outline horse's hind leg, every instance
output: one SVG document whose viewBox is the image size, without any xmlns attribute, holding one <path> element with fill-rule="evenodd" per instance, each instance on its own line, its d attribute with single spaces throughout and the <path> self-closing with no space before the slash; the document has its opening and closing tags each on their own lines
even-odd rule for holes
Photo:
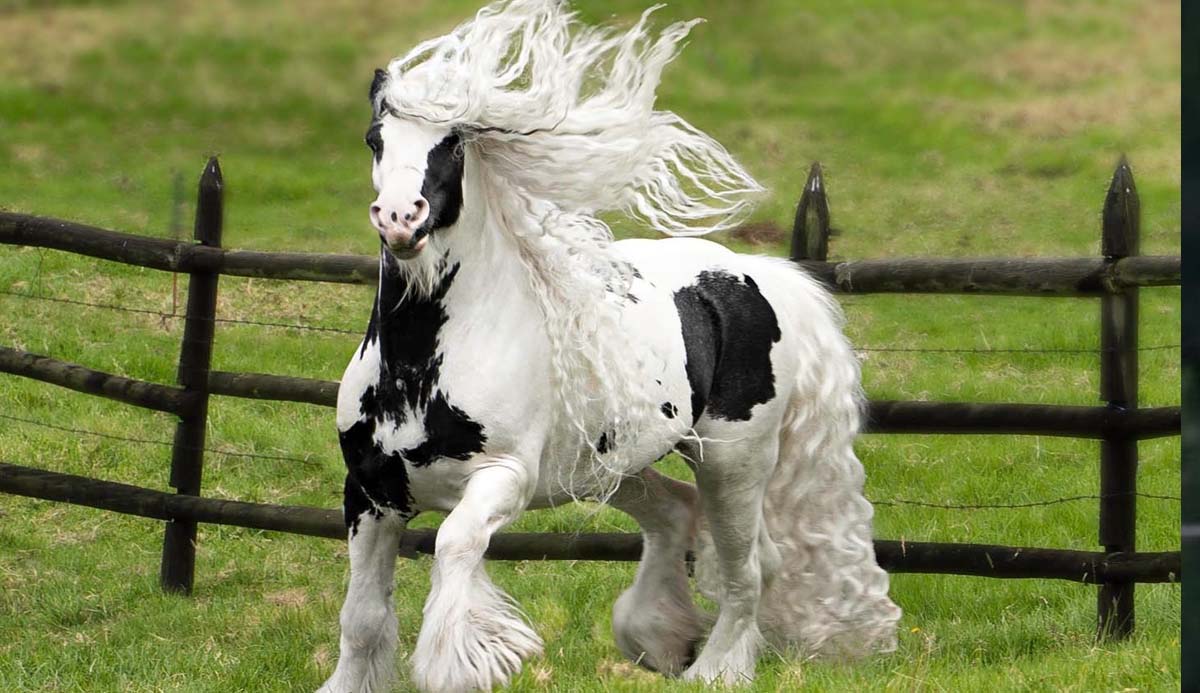
<svg viewBox="0 0 1200 693">
<path fill-rule="evenodd" d="M 697 644 L 703 634 L 700 618 L 693 604 L 686 568 L 686 556 L 692 544 L 696 521 L 696 489 L 692 485 L 666 477 L 649 468 L 624 480 L 608 503 L 631 516 L 641 525 L 644 541 L 642 557 L 634 584 L 620 596 L 613 608 L 614 638 L 618 648 L 628 658 L 650 669 L 673 675 L 682 672 L 694 659 Z"/>
<path fill-rule="evenodd" d="M 731 435 L 723 437 L 737 442 L 712 441 L 703 444 L 703 458 L 695 458 L 694 464 L 702 507 L 716 553 L 721 585 L 718 596 L 719 608 L 718 618 L 700 655 L 684 674 L 684 678 L 731 684 L 746 683 L 753 679 L 756 661 L 762 638 L 759 631 L 757 614 L 764 583 L 770 580 L 779 564 L 778 552 L 766 532 L 762 516 L 764 493 L 777 459 L 778 443 L 776 434 L 741 439 Z"/>
</svg>

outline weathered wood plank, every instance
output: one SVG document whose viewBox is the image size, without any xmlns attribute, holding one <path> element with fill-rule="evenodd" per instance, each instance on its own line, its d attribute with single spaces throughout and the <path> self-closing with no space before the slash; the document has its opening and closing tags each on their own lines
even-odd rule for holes
<svg viewBox="0 0 1200 693">
<path fill-rule="evenodd" d="M 1020 434 L 1099 438 L 1113 434 L 1129 435 L 1141 439 L 1180 434 L 1180 407 L 1159 407 L 1126 413 L 1103 407 L 1021 404 L 932 402 L 876 400 L 869 403 L 866 431 L 872 433 L 983 434 Z M 336 406 L 338 382 L 263 374 L 215 372 L 210 375 L 210 388 L 213 393 L 229 396 L 301 402 L 331 407 Z"/>
<path fill-rule="evenodd" d="M 1127 287 L 1103 296 L 1100 301 L 1101 319 L 1100 329 L 1101 357 L 1100 396 L 1111 410 L 1124 413 L 1138 411 L 1138 288 Z M 1136 501 L 1138 454 L 1136 437 L 1119 432 L 1108 432 L 1101 443 L 1100 468 L 1099 540 L 1107 552 L 1132 552 L 1136 550 Z M 1139 253 L 1140 204 L 1129 163 L 1122 157 L 1113 175 L 1102 212 L 1102 251 L 1107 262 L 1114 263 Z M 1098 595 L 1098 632 L 1101 638 L 1122 639 L 1132 634 L 1135 624 L 1134 583 L 1112 580 L 1101 585 Z"/>
<path fill-rule="evenodd" d="M 176 414 L 181 414 L 188 410 L 192 399 L 180 388 L 138 380 L 94 370 L 81 365 L 6 347 L 0 347 L 0 371 L 45 382 L 87 394 L 99 396 L 135 406 Z"/>
<path fill-rule="evenodd" d="M 0 463 L 0 491 L 41 499 L 78 504 L 101 509 L 163 520 L 170 519 L 229 525 L 345 540 L 346 530 L 339 511 L 313 508 L 259 504 L 172 494 L 118 483 Z M 1003 578 L 1051 578 L 1091 583 L 1106 580 L 1149 582 L 1178 582 L 1182 580 L 1180 552 L 1124 554 L 988 545 L 878 540 L 874 544 L 879 565 L 892 572 L 938 573 Z M 487 556 L 494 560 L 576 560 L 637 561 L 641 553 L 641 537 L 637 534 L 587 534 L 565 533 L 537 534 L 501 533 L 492 538 Z M 409 530 L 401 540 L 401 554 L 408 556 L 433 553 L 436 534 L 435 530 Z"/>
<path fill-rule="evenodd" d="M 209 376 L 209 385 L 211 393 L 221 395 L 255 399 L 278 400 L 299 402 L 335 407 L 339 382 L 265 374 L 212 371 Z"/>
<path fill-rule="evenodd" d="M 798 263 L 838 292 L 858 294 L 879 293 L 930 293 L 1064 296 L 1096 296 L 1130 286 L 1179 285 L 1182 265 L 1178 256 L 1132 257 L 1108 263 L 1103 258 L 945 259 L 906 258 L 844 262 L 802 261 Z M 377 257 L 366 256 L 226 250 L 114 232 L 64 221 L 0 212 L 0 243 L 51 248 L 168 271 L 213 271 L 235 276 L 362 284 L 377 282 Z"/>
<path fill-rule="evenodd" d="M 181 416 L 175 428 L 169 482 L 181 495 L 196 496 L 200 495 L 207 424 L 209 370 L 212 356 L 219 273 L 192 270 L 188 287 L 185 323 L 182 336 L 177 374 L 178 384 L 193 398 L 194 406 Z M 160 584 L 165 591 L 190 594 L 194 583 L 196 523 L 190 520 L 169 521 L 165 527 L 161 561 Z M 216 157 L 211 157 L 200 178 L 194 232 L 194 238 L 206 248 L 220 248 L 223 227 L 223 177 Z"/>
<path fill-rule="evenodd" d="M 823 261 L 827 259 L 830 230 L 830 215 L 822 169 L 819 162 L 813 162 L 795 213 L 791 239 L 790 258 L 794 261 L 804 260 Z"/>
<path fill-rule="evenodd" d="M 874 400 L 869 403 L 867 429 L 869 433 L 966 434 L 1010 434 L 1060 436 L 1098 439 L 1114 435 L 1139 439 L 1179 435 L 1181 428 L 1180 407 L 1163 407 L 1123 411 L 1107 407 L 994 403 L 966 403 Z"/>
</svg>

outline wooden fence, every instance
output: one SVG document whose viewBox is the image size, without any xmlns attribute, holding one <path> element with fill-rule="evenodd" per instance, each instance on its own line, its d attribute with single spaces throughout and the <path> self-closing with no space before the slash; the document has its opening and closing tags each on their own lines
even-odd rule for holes
<svg viewBox="0 0 1200 693">
<path fill-rule="evenodd" d="M 1180 407 L 1137 408 L 1138 287 L 1179 285 L 1181 258 L 1138 256 L 1139 203 L 1130 168 L 1123 158 L 1114 174 L 1103 208 L 1102 257 L 1029 259 L 907 259 L 827 263 L 830 216 L 820 165 L 813 164 L 796 212 L 791 257 L 838 292 L 972 294 L 1099 298 L 1100 306 L 1102 407 L 899 401 L 870 401 L 867 429 L 875 433 L 1006 434 L 1063 436 L 1100 439 L 1100 552 L 956 543 L 875 541 L 879 563 L 891 572 L 941 573 L 1006 578 L 1056 578 L 1099 585 L 1098 632 L 1102 637 L 1125 637 L 1134 629 L 1134 584 L 1181 581 L 1180 552 L 1136 552 L 1135 540 L 1137 441 L 1180 434 Z M 0 491 L 136 515 L 166 521 L 160 581 L 165 590 L 189 593 L 193 587 L 196 527 L 201 521 L 344 540 L 345 530 L 339 511 L 211 499 L 200 497 L 208 400 L 217 395 L 335 405 L 338 383 L 301 378 L 210 370 L 219 275 L 365 284 L 376 281 L 376 258 L 358 256 L 238 251 L 221 248 L 223 180 L 216 158 L 209 160 L 200 179 L 194 243 L 135 236 L 54 219 L 0 212 L 0 243 L 55 249 L 139 266 L 191 274 L 176 386 L 145 382 L 6 347 L 0 347 L 0 371 L 178 416 L 171 458 L 170 493 L 0 462 Z M 638 534 L 500 534 L 492 539 L 487 555 L 492 559 L 639 560 L 642 540 Z M 400 550 L 406 556 L 434 552 L 434 530 L 406 531 Z"/>
</svg>

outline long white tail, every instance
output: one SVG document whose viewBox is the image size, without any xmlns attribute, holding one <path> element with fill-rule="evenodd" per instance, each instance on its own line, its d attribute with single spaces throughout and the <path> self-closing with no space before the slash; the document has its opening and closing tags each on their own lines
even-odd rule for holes
<svg viewBox="0 0 1200 693">
<path fill-rule="evenodd" d="M 863 414 L 858 362 L 840 332 L 821 346 L 824 358 L 801 371 L 782 425 L 779 460 L 769 484 L 764 504 L 764 519 L 769 533 L 781 552 L 781 569 L 765 589 L 760 606 L 760 628 L 769 641 L 777 647 L 798 647 L 805 655 L 850 657 L 894 650 L 900 610 L 888 597 L 889 577 L 876 563 L 872 540 L 873 507 L 863 495 L 865 472 L 852 447 Z"/>
<path fill-rule="evenodd" d="M 787 299 L 773 302 L 781 318 L 795 327 L 801 355 L 794 385 L 782 422 L 778 460 L 767 488 L 763 511 L 764 523 L 782 558 L 779 570 L 765 587 L 759 607 L 759 629 L 774 647 L 798 651 L 802 656 L 851 657 L 894 650 L 900 610 L 888 597 L 889 577 L 876 563 L 872 539 L 873 507 L 863 495 L 865 472 L 852 447 L 861 425 L 864 404 L 858 362 L 843 333 L 841 310 L 818 282 L 779 261 L 774 275 L 785 286 Z M 715 554 L 703 529 L 698 540 L 697 582 L 701 592 L 714 599 L 717 592 Z"/>
</svg>

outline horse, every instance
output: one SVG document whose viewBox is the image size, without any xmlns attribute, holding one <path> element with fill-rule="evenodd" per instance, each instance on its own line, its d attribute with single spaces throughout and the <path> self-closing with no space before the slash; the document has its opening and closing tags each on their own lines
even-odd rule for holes
<svg viewBox="0 0 1200 693">
<path fill-rule="evenodd" d="M 556 0 L 500 0 L 444 36 L 425 41 L 376 72 L 370 88 L 371 224 L 380 239 L 378 288 L 366 333 L 340 380 L 336 422 L 346 469 L 343 507 L 349 543 L 350 579 L 342 610 L 339 662 L 321 692 L 386 691 L 393 673 L 399 629 L 391 598 L 399 540 L 408 520 L 424 510 L 447 513 L 437 533 L 430 588 L 411 662 L 411 681 L 421 691 L 491 690 L 508 682 L 544 645 L 512 600 L 488 579 L 483 558 L 491 537 L 526 510 L 586 499 L 603 501 L 638 521 L 644 546 L 635 580 L 613 605 L 613 641 L 624 656 L 661 674 L 721 684 L 750 681 L 764 647 L 789 648 L 803 656 L 863 654 L 894 649 L 899 608 L 888 598 L 888 576 L 876 563 L 871 538 L 872 505 L 863 497 L 864 469 L 851 447 L 863 417 L 859 365 L 842 329 L 840 309 L 819 283 L 785 260 L 739 254 L 696 236 L 732 227 L 744 220 L 762 188 L 718 142 L 673 112 L 654 109 L 655 89 L 697 20 L 651 29 L 651 8 L 629 29 L 587 25 Z M 605 212 L 619 213 L 669 238 L 614 240 Z M 696 484 L 669 478 L 651 465 L 674 450 L 689 461 Z M 720 606 L 714 622 L 695 606 L 686 562 L 694 550 L 698 588 Z"/>
</svg>

